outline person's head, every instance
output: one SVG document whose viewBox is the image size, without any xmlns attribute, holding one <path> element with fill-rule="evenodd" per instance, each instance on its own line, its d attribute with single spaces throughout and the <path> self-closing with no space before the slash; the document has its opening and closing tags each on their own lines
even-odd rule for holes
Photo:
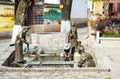
<svg viewBox="0 0 120 79">
<path fill-rule="evenodd" d="M 77 30 L 76 30 L 75 26 L 72 26 L 71 29 L 71 33 L 75 34 Z"/>
<path fill-rule="evenodd" d="M 75 25 L 75 22 L 73 20 L 71 23 L 72 27 L 76 26 Z"/>
<path fill-rule="evenodd" d="M 64 49 L 67 49 L 65 50 L 70 49 L 70 43 L 66 43 L 64 46 Z"/>
</svg>

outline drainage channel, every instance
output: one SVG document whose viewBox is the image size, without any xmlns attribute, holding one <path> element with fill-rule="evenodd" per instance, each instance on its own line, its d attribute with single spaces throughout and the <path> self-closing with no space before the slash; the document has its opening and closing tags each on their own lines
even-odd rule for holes
<svg viewBox="0 0 120 79">
<path fill-rule="evenodd" d="M 49 56 L 45 57 L 41 57 L 31 60 L 31 62 L 27 63 L 26 64 L 25 68 L 73 68 L 74 66 L 74 61 L 64 61 L 64 59 L 60 57 L 52 56 Z"/>
<path fill-rule="evenodd" d="M 74 66 L 74 65 L 73 61 L 66 62 L 64 61 L 46 61 L 44 62 L 39 64 L 35 64 L 31 63 L 33 64 L 29 64 L 24 68 L 73 68 Z M 59 63 L 56 63 L 57 62 Z"/>
</svg>

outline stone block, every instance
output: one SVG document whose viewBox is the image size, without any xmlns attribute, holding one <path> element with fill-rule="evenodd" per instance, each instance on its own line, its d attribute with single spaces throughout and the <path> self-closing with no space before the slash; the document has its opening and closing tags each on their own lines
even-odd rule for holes
<svg viewBox="0 0 120 79">
<path fill-rule="evenodd" d="M 44 52 L 51 53 L 59 53 L 60 50 L 63 50 L 64 46 L 64 45 L 66 42 L 66 36 L 68 36 L 64 33 L 56 32 L 51 32 L 53 33 L 50 32 L 48 33 L 43 33 L 35 34 L 31 34 L 31 41 L 32 45 L 35 45 L 40 47 L 44 49 L 46 51 Z"/>
<path fill-rule="evenodd" d="M 60 30 L 61 26 L 59 25 L 46 25 L 48 26 L 44 25 L 35 25 L 31 26 L 32 28 L 32 32 L 34 33 L 47 32 L 60 32 Z"/>
</svg>

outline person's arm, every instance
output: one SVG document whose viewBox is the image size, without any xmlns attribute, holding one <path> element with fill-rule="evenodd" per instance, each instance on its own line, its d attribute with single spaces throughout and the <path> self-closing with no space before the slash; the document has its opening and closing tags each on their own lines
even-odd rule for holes
<svg viewBox="0 0 120 79">
<path fill-rule="evenodd" d="M 21 38 L 22 42 L 23 42 L 28 45 L 29 44 L 25 39 Z"/>
<path fill-rule="evenodd" d="M 70 57 L 71 53 L 71 47 L 69 50 L 68 57 Z"/>
<path fill-rule="evenodd" d="M 66 53 L 64 48 L 64 53 L 63 53 L 66 58 Z"/>
</svg>

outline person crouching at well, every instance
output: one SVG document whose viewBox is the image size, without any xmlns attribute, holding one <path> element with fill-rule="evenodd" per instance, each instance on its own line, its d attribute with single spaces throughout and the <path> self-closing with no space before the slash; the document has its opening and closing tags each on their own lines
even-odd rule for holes
<svg viewBox="0 0 120 79">
<path fill-rule="evenodd" d="M 68 44 L 65 44 L 64 49 L 64 61 L 70 61 L 71 60 L 70 57 L 71 55 L 70 46 L 71 48 L 70 43 L 66 43 Z"/>
</svg>

